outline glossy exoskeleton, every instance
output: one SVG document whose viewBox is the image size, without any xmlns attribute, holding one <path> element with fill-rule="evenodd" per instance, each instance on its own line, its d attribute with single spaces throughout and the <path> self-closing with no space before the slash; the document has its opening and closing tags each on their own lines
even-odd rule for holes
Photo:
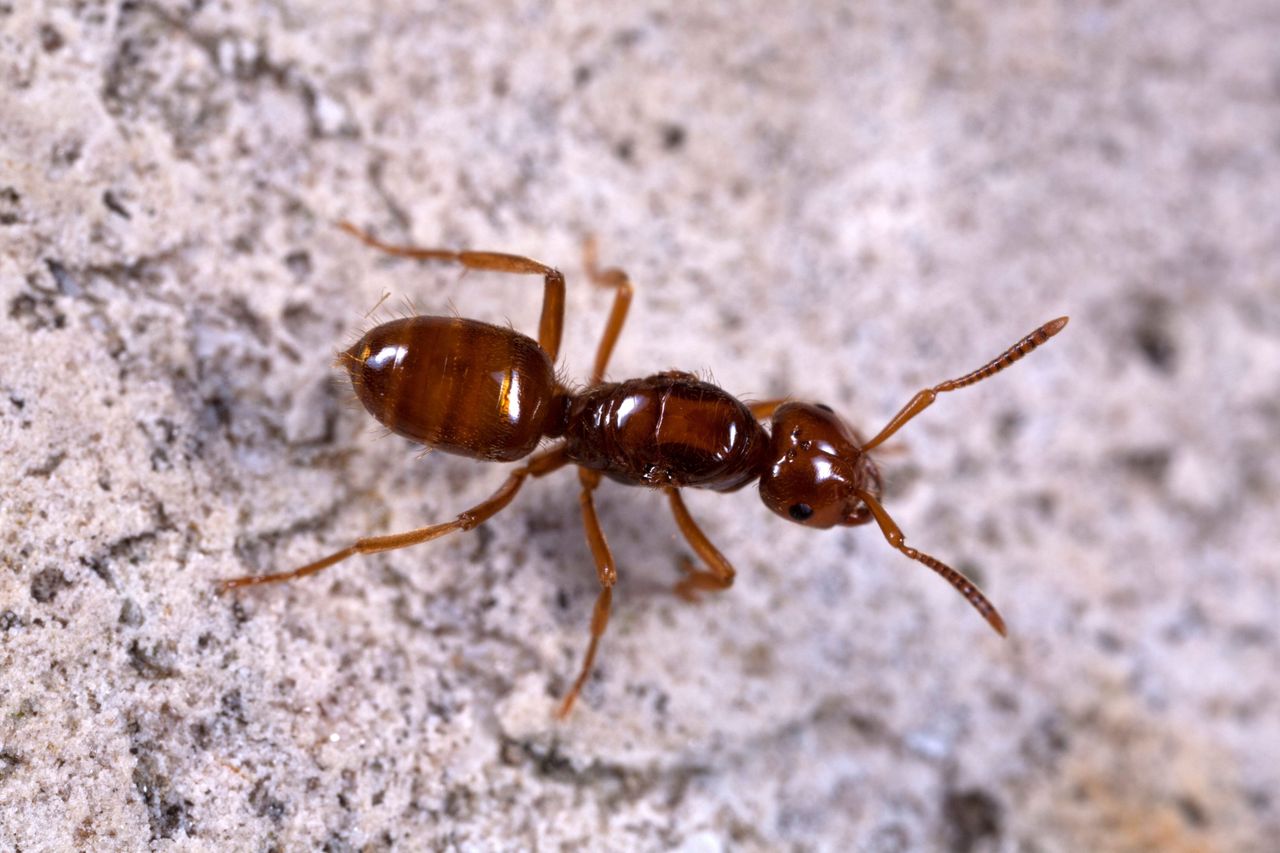
<svg viewBox="0 0 1280 853">
<path fill-rule="evenodd" d="M 728 589 L 735 570 L 690 517 L 679 491 L 687 487 L 732 492 L 758 479 L 761 498 L 777 515 L 813 528 L 860 525 L 874 520 L 892 547 L 940 574 L 964 596 L 1000 635 L 1007 633 L 1003 619 L 979 589 L 961 573 L 911 546 L 880 503 L 881 476 L 869 454 L 943 393 L 974 384 L 1002 370 L 1047 341 L 1068 323 L 1064 316 L 1044 324 L 980 369 L 921 391 L 867 442 L 826 405 L 780 400 L 748 404 L 692 374 L 674 371 L 616 383 L 604 383 L 604 373 L 634 294 L 629 278 L 619 269 L 598 269 L 592 241 L 587 243 L 586 268 L 592 283 L 614 290 L 614 300 L 587 387 L 575 392 L 557 381 L 555 370 L 563 322 L 565 287 L 561 272 L 531 259 L 499 253 L 428 249 L 384 244 L 346 222 L 341 227 L 374 248 L 402 257 L 455 262 L 471 269 L 542 275 L 545 284 L 538 341 L 510 329 L 458 317 L 414 316 L 379 324 L 338 357 L 365 409 L 391 431 L 432 448 L 485 460 L 513 461 L 530 455 L 545 438 L 556 442 L 513 470 L 492 497 L 447 522 L 397 534 L 359 538 L 349 547 L 293 571 L 224 580 L 221 590 L 304 577 L 352 556 L 407 547 L 480 525 L 507 506 L 528 477 L 541 477 L 569 464 L 577 466 L 584 526 L 601 587 L 591 620 L 590 641 L 579 675 L 559 707 L 560 716 L 568 714 L 589 673 L 610 613 L 616 566 L 595 512 L 593 493 L 604 475 L 620 483 L 664 489 L 677 524 L 703 565 L 685 559 L 675 593 L 692 601 L 699 593 Z"/>
</svg>

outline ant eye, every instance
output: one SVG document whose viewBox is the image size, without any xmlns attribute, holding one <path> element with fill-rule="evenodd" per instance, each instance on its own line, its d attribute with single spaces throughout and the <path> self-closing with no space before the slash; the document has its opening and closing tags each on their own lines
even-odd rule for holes
<svg viewBox="0 0 1280 853">
<path fill-rule="evenodd" d="M 803 503 L 793 504 L 788 510 L 789 514 L 794 520 L 801 521 L 806 520 L 812 516 L 813 510 L 810 505 Z"/>
<path fill-rule="evenodd" d="M 815 403 L 815 407 L 829 413 L 834 413 L 833 409 L 829 405 L 822 403 Z"/>
</svg>

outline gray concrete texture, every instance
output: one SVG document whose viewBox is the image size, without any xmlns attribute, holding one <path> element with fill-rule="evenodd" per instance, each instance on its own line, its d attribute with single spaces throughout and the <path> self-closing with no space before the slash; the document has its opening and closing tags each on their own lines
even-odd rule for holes
<svg viewBox="0 0 1280 853">
<path fill-rule="evenodd" d="M 1275 532 L 1280 453 L 1280 8 L 1273 2 L 630 3 L 58 2 L 7 1 L 0 16 L 0 850 L 303 849 L 1244 851 L 1274 849 L 1280 830 L 1280 557 Z M 609 372 L 623 378 L 675 367 L 704 372 L 739 396 L 823 399 L 872 432 L 920 387 L 972 369 L 1045 320 L 1068 313 L 1072 324 L 1047 347 L 993 380 L 942 399 L 883 454 L 887 506 L 913 543 L 977 577 L 1007 617 L 1012 636 L 1001 642 L 946 583 L 889 548 L 874 527 L 816 533 L 773 516 L 751 493 L 687 495 L 693 514 L 740 570 L 734 589 L 691 607 L 669 594 L 685 546 L 659 493 L 605 484 L 598 505 L 623 578 L 598 668 L 568 723 L 551 717 L 583 654 L 596 583 L 570 472 L 530 484 L 509 510 L 480 530 L 409 550 L 354 560 L 306 581 L 218 598 L 215 579 L 299 565 L 367 534 L 445 520 L 497 487 L 502 470 L 383 437 L 330 364 L 378 300 L 536 328 L 540 284 L 387 258 L 335 230 L 343 216 L 392 239 L 524 253 L 562 267 L 570 280 L 563 371 L 584 378 L 610 301 L 582 276 L 581 238 L 596 233 L 605 259 L 630 271 L 639 295 Z"/>
</svg>

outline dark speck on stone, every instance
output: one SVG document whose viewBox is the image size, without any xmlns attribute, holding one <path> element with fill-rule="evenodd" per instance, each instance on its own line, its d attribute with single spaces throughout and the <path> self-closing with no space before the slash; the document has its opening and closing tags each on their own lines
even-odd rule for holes
<svg viewBox="0 0 1280 853">
<path fill-rule="evenodd" d="M 178 675 L 177 669 L 162 662 L 158 657 L 156 650 L 146 651 L 142 648 L 140 642 L 136 639 L 130 644 L 129 651 L 130 664 L 140 677 L 147 680 L 160 680 L 174 677 Z"/>
<path fill-rule="evenodd" d="M 1168 375 L 1176 370 L 1177 346 L 1169 326 L 1170 305 L 1162 299 L 1150 299 L 1144 301 L 1140 309 L 1140 315 L 1133 330 L 1134 341 L 1139 351 L 1156 371 Z"/>
<path fill-rule="evenodd" d="M 44 50 L 49 53 L 55 53 L 65 44 L 65 40 L 59 31 L 51 25 L 46 23 L 42 25 L 39 30 L 39 36 L 41 45 Z"/>
<path fill-rule="evenodd" d="M 967 853 L 980 847 L 984 842 L 998 839 L 1001 831 L 1001 806 L 989 793 L 980 789 L 968 789 L 948 793 L 943 804 L 943 814 L 950 842 L 950 849 L 956 853 Z"/>
<path fill-rule="evenodd" d="M 51 567 L 41 570 L 33 579 L 31 585 L 31 595 L 34 600 L 40 603 L 47 603 L 54 600 L 59 590 L 71 585 L 67 579 L 60 570 Z"/>
<path fill-rule="evenodd" d="M 8 750 L 0 750 L 0 781 L 3 781 L 13 774 L 16 769 L 24 763 L 22 757 L 16 753 Z"/>
<path fill-rule="evenodd" d="M 121 606 L 120 613 L 118 619 L 119 623 L 131 627 L 137 627 L 142 625 L 145 620 L 144 614 L 141 608 L 131 599 L 125 599 Z"/>
</svg>

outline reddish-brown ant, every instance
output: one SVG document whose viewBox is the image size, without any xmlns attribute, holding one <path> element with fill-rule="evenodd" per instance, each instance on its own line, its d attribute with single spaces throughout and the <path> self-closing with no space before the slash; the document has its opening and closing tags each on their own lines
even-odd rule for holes
<svg viewBox="0 0 1280 853">
<path fill-rule="evenodd" d="M 875 521 L 892 547 L 935 571 L 956 588 L 1001 636 L 1007 631 L 998 611 L 966 576 L 911 546 L 880 503 L 881 477 L 869 454 L 943 393 L 977 383 L 1014 363 L 1058 333 L 1069 321 L 1063 316 L 1045 324 L 976 371 L 921 391 L 868 442 L 827 406 L 781 400 L 747 404 L 686 372 L 668 372 L 618 383 L 604 383 L 604 373 L 631 302 L 633 287 L 623 270 L 597 268 L 593 242 L 587 241 L 584 266 L 592 283 L 614 290 L 614 301 L 596 356 L 590 384 L 580 392 L 562 386 L 555 377 L 564 313 L 565 285 L 561 272 L 529 258 L 499 253 L 431 249 L 385 244 L 344 221 L 340 227 L 376 249 L 401 257 L 454 262 L 471 269 L 543 276 L 545 284 L 538 342 L 513 330 L 459 317 L 414 316 L 379 324 L 339 357 L 364 407 L 389 430 L 429 447 L 479 459 L 511 461 L 530 455 L 544 438 L 561 440 L 514 470 L 490 498 L 447 522 L 397 534 L 359 538 L 351 546 L 290 572 L 224 580 L 219 591 L 313 575 L 351 556 L 403 548 L 476 527 L 508 506 L 527 477 L 541 477 L 569 464 L 577 465 L 581 488 L 579 502 L 601 589 L 594 607 L 588 648 L 579 674 L 558 710 L 561 718 L 570 711 L 590 671 L 608 621 L 617 571 L 594 507 L 593 494 L 603 474 L 620 483 L 664 489 L 679 529 L 705 566 L 699 569 L 686 559 L 675 592 L 686 599 L 731 587 L 736 571 L 691 518 L 679 492 L 685 486 L 732 492 L 758 478 L 762 500 L 777 514 L 810 527 L 853 526 Z"/>
</svg>

